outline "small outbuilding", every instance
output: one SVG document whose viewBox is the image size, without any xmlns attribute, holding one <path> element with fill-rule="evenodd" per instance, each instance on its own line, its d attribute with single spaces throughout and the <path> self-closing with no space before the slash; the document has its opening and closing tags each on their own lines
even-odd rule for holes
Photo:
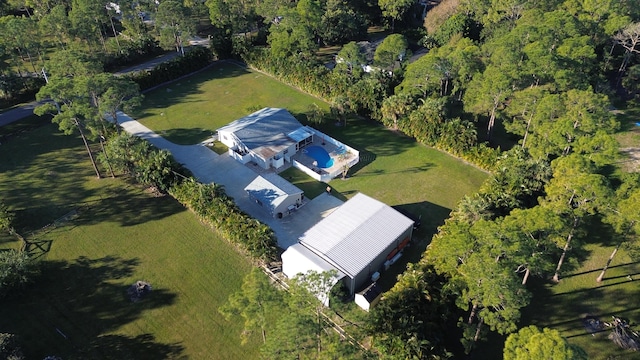
<svg viewBox="0 0 640 360">
<path fill-rule="evenodd" d="M 381 289 L 376 285 L 378 284 L 374 282 L 363 290 L 355 294 L 354 302 L 359 306 L 366 311 L 368 311 L 374 306 L 378 303 L 381 297 L 382 293 Z"/>
<path fill-rule="evenodd" d="M 304 233 L 299 239 L 299 243 L 288 248 L 282 255 L 283 273 L 290 278 L 310 270 L 318 271 L 319 263 L 325 267 L 330 266 L 344 276 L 345 285 L 351 295 L 370 284 L 373 274 L 377 275 L 387 267 L 410 242 L 413 229 L 413 221 L 386 204 L 363 194 L 359 193 Z"/>
<path fill-rule="evenodd" d="M 249 197 L 266 210 L 274 217 L 279 218 L 285 217 L 302 206 L 304 199 L 303 191 L 297 187 L 276 174 L 270 173 L 257 176 L 253 181 L 246 186 L 244 190 L 248 193 Z"/>
</svg>

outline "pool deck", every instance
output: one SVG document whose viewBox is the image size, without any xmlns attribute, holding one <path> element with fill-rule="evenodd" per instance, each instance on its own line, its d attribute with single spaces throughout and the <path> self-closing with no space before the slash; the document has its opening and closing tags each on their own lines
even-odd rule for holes
<svg viewBox="0 0 640 360">
<path fill-rule="evenodd" d="M 335 145 L 328 142 L 324 142 L 316 137 L 314 137 L 314 141 L 307 146 L 318 146 L 324 148 L 334 161 L 332 166 L 328 168 L 318 168 L 315 164 L 315 159 L 305 154 L 303 150 L 298 151 L 298 153 L 291 158 L 301 163 L 310 169 L 318 173 L 325 173 L 329 174 L 342 169 L 345 164 L 346 164 L 356 156 L 350 153 L 344 154 L 346 156 L 342 158 L 340 154 L 338 154 L 339 148 Z"/>
</svg>

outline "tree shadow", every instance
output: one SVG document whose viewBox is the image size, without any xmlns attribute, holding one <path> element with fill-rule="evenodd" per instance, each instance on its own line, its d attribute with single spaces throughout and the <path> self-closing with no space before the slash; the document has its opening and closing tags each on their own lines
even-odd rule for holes
<svg viewBox="0 0 640 360">
<path fill-rule="evenodd" d="M 155 342 L 153 338 L 147 335 L 132 336 L 108 334 L 139 318 L 145 311 L 171 305 L 176 301 L 176 295 L 166 289 L 155 288 L 140 302 L 132 303 L 126 293 L 128 288 L 134 282 L 135 268 L 140 264 L 138 259 L 123 259 L 114 255 L 96 259 L 81 257 L 72 262 L 60 261 L 43 261 L 41 276 L 28 288 L 5 299 L 0 311 L 0 318 L 4 320 L 3 331 L 18 334 L 22 340 L 24 350 L 28 358 L 43 358 L 48 355 L 55 355 L 64 358 L 102 358 L 113 351 L 119 345 L 121 354 L 139 354 L 139 349 L 147 349 L 149 354 L 165 354 L 177 356 L 183 349 L 177 344 L 163 344 Z M 154 356 L 148 357 L 127 356 L 123 358 L 164 358 Z"/>
<path fill-rule="evenodd" d="M 177 214 L 187 209 L 169 195 L 156 197 L 149 195 L 139 191 L 128 191 L 121 193 L 116 193 L 111 196 L 89 204 L 85 207 L 81 207 L 79 211 L 79 217 L 73 223 L 77 225 L 83 225 L 94 224 L 107 221 L 116 222 L 124 226 L 132 226 L 151 221 L 159 220 L 169 216 Z"/>
<path fill-rule="evenodd" d="M 25 240 L 25 244 L 24 251 L 28 254 L 31 259 L 37 259 L 43 256 L 50 251 L 53 241 L 51 240 L 35 240 L 33 241 Z"/>
<path fill-rule="evenodd" d="M 361 161 L 367 164 L 374 160 L 379 156 L 392 156 L 403 152 L 415 146 L 415 140 L 399 133 L 395 133 L 378 123 L 371 120 L 359 119 L 355 119 L 350 121 L 347 126 L 336 126 L 332 124 L 311 125 L 330 136 L 354 148 L 360 152 L 361 156 Z M 366 157 L 373 153 L 373 159 L 370 160 Z"/>
<path fill-rule="evenodd" d="M 171 142 L 182 145 L 190 145 L 197 144 L 211 137 L 214 132 L 210 129 L 196 128 L 179 128 L 173 129 L 159 131 L 158 134 L 167 139 L 171 139 Z"/>
</svg>

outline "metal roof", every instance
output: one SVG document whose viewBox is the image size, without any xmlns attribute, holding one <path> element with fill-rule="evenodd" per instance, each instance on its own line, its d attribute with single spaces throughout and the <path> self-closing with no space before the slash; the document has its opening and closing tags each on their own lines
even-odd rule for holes
<svg viewBox="0 0 640 360">
<path fill-rule="evenodd" d="M 340 271 L 330 264 L 302 245 L 298 243 L 291 246 L 282 254 L 283 266 L 283 272 L 288 278 L 292 278 L 301 273 L 305 274 L 310 271 L 323 272 L 334 270 L 337 270 L 337 276 L 341 278 L 345 276 Z"/>
<path fill-rule="evenodd" d="M 351 277 L 355 277 L 375 259 L 393 242 L 397 240 L 400 235 L 413 226 L 413 221 L 389 206 L 377 200 L 360 193 L 358 193 L 328 216 L 304 233 L 300 238 L 300 243 Z"/>
<path fill-rule="evenodd" d="M 286 199 L 290 195 L 302 194 L 303 191 L 276 174 L 270 173 L 257 176 L 253 181 L 246 186 L 244 190 L 248 192 L 252 197 L 261 201 L 262 203 L 267 205 L 272 211 Z"/>
<path fill-rule="evenodd" d="M 231 132 L 247 148 L 263 157 L 263 158 L 268 159 L 274 154 L 296 143 L 295 139 L 292 139 L 287 135 L 295 132 L 304 126 L 285 109 L 277 108 L 264 108 L 249 115 L 234 121 L 218 129 L 218 131 Z"/>
</svg>

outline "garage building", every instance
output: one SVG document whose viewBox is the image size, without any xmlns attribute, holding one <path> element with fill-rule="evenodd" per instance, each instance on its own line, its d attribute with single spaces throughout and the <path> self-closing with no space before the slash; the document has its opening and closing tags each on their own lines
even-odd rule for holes
<svg viewBox="0 0 640 360">
<path fill-rule="evenodd" d="M 299 243 L 286 250 L 282 256 L 284 274 L 290 278 L 310 270 L 318 271 L 329 267 L 336 270 L 344 282 L 351 295 L 370 284 L 372 276 L 376 277 L 387 266 L 398 258 L 401 250 L 410 242 L 413 229 L 413 221 L 386 204 L 363 194 L 359 193 L 339 207 L 332 213 L 305 232 L 299 239 Z"/>
</svg>

